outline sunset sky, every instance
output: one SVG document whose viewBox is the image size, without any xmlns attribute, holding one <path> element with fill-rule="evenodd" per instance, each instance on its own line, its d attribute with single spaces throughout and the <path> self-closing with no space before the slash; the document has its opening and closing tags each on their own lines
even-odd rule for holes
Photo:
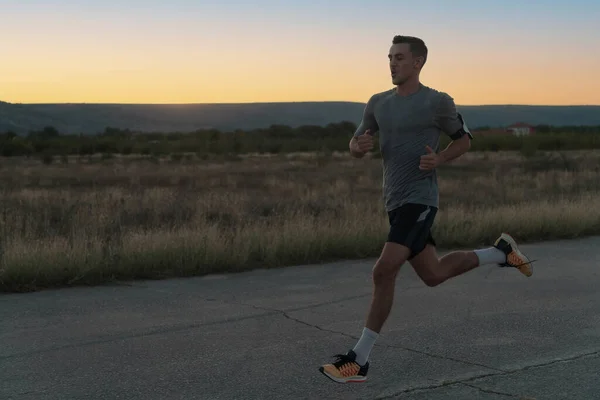
<svg viewBox="0 0 600 400">
<path fill-rule="evenodd" d="M 529 5 L 513 0 L 424 0 L 416 1 L 294 0 L 174 0 L 170 3 L 156 0 L 0 0 L 0 100 L 25 103 L 69 102 L 108 103 L 216 103 L 337 100 L 366 102 L 373 93 L 391 88 L 387 56 L 393 35 L 402 34 L 423 37 L 429 48 L 429 58 L 421 76 L 423 83 L 449 93 L 458 104 L 600 104 L 600 3 L 596 0 L 530 0 Z"/>
</svg>

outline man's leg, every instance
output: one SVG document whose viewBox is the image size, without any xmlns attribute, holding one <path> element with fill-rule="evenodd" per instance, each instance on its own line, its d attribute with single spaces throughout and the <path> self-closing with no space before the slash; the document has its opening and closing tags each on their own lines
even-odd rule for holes
<svg viewBox="0 0 600 400">
<path fill-rule="evenodd" d="M 339 383 L 360 382 L 365 382 L 369 366 L 368 358 L 382 328 L 390 313 L 394 299 L 395 281 L 400 268 L 410 255 L 410 250 L 406 246 L 391 242 L 386 242 L 379 258 L 375 264 L 372 272 L 373 294 L 365 325 L 360 338 L 353 348 L 346 354 L 338 354 L 336 362 L 324 365 L 319 370 L 326 376 Z"/>
<path fill-rule="evenodd" d="M 374 290 L 370 307 L 362 334 L 355 347 L 346 354 L 338 354 L 336 362 L 320 367 L 320 371 L 331 379 L 340 383 L 365 381 L 369 365 L 368 358 L 378 336 L 390 313 L 393 303 L 396 278 L 401 266 L 411 257 L 413 244 L 423 240 L 426 218 L 434 209 L 422 205 L 408 204 L 389 213 L 390 231 L 382 252 L 373 269 L 372 276 Z"/>
<path fill-rule="evenodd" d="M 386 242 L 384 248 L 380 257 L 373 268 L 373 295 L 365 326 L 361 337 L 353 349 L 356 354 L 356 360 L 358 364 L 363 365 L 367 362 L 371 350 L 379 334 L 391 311 L 393 304 L 396 278 L 401 266 L 406 262 L 410 255 L 410 249 L 406 246 L 391 242 Z"/>
<path fill-rule="evenodd" d="M 468 251 L 455 251 L 447 254 L 441 258 L 438 257 L 435 247 L 435 242 L 430 238 L 429 242 L 423 251 L 410 260 L 410 262 L 418 276 L 429 286 L 434 287 L 447 280 L 465 273 L 477 267 L 485 265 L 496 265 L 516 268 L 527 277 L 532 276 L 531 262 L 518 248 L 514 239 L 504 232 L 496 241 L 493 247 Z"/>
<path fill-rule="evenodd" d="M 479 264 L 477 257 L 473 252 L 453 252 L 440 259 L 438 257 L 435 246 L 428 243 L 424 250 L 410 260 L 410 263 L 417 274 L 427 286 L 434 287 L 453 277 L 467 272 L 477 267 Z"/>
</svg>

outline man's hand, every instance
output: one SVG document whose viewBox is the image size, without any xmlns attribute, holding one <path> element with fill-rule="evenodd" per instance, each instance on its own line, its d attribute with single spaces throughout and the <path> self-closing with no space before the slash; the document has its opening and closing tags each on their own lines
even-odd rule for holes
<svg viewBox="0 0 600 400">
<path fill-rule="evenodd" d="M 374 148 L 373 140 L 373 136 L 369 129 L 365 133 L 357 137 L 353 138 L 353 144 L 352 142 L 351 150 L 355 156 L 362 156 Z"/>
<path fill-rule="evenodd" d="M 358 150 L 364 153 L 367 153 L 368 151 L 372 150 L 374 146 L 373 143 L 373 137 L 370 131 L 371 130 L 366 130 L 365 133 L 357 137 L 357 144 Z"/>
<path fill-rule="evenodd" d="M 421 156 L 420 162 L 419 169 L 425 171 L 432 170 L 438 167 L 442 163 L 442 159 L 439 154 L 435 153 L 431 147 L 427 145 L 426 150 L 428 154 Z"/>
</svg>

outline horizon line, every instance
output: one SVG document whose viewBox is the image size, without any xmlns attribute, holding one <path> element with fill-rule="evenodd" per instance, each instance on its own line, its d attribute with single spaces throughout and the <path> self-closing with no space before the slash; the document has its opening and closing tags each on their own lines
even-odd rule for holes
<svg viewBox="0 0 600 400">
<path fill-rule="evenodd" d="M 209 103 L 203 102 L 171 103 L 149 102 L 151 103 L 137 102 L 42 102 L 13 102 L 0 100 L 0 103 L 15 105 L 131 105 L 154 106 L 192 106 L 196 105 L 200 106 L 221 105 L 257 105 L 280 104 L 294 104 L 337 103 L 358 104 L 365 105 L 366 102 L 343 100 L 310 100 L 288 101 L 265 101 L 243 102 L 219 102 Z M 600 104 L 536 104 L 514 103 L 504 103 L 462 104 L 456 103 L 456 107 L 491 107 L 489 106 L 504 107 L 508 106 L 511 107 L 600 107 Z"/>
</svg>

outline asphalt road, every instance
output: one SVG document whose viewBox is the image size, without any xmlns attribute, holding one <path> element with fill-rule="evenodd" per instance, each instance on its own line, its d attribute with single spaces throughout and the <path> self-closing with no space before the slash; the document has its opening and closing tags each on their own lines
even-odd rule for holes
<svg viewBox="0 0 600 400">
<path fill-rule="evenodd" d="M 522 246 L 536 260 L 533 278 L 526 278 L 515 270 L 485 267 L 431 289 L 422 284 L 407 264 L 400 273 L 394 309 L 372 354 L 372 363 L 367 383 L 340 386 L 319 373 L 317 368 L 334 354 L 351 348 L 360 334 L 371 293 L 370 273 L 373 260 L 256 271 L 234 275 L 133 283 L 129 285 L 66 289 L 0 296 L 0 399 L 245 399 L 509 399 L 598 399 L 600 390 L 600 237 Z"/>
</svg>

